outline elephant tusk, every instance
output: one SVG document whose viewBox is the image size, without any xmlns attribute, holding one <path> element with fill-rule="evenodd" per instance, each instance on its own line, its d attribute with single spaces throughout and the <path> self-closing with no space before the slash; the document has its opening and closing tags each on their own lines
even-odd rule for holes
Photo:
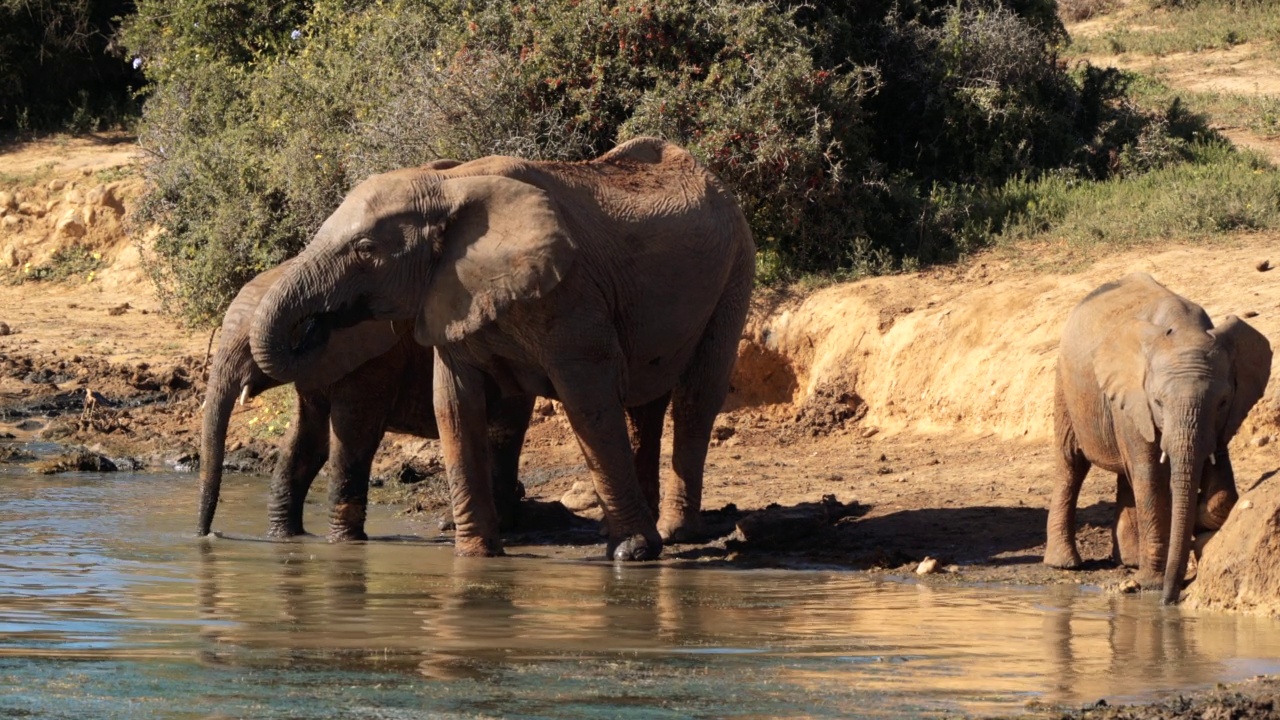
<svg viewBox="0 0 1280 720">
<path fill-rule="evenodd" d="M 205 409 L 207 405 L 207 399 L 203 399 L 200 408 L 201 411 L 205 410 Z"/>
<path fill-rule="evenodd" d="M 1216 466 L 1216 456 L 1215 454 L 1211 454 L 1209 458 L 1209 460 L 1210 464 Z"/>
<path fill-rule="evenodd" d="M 1167 461 L 1167 453 L 1164 451 L 1162 451 L 1159 461 L 1159 464 L 1164 465 Z"/>
<path fill-rule="evenodd" d="M 244 405 L 248 398 L 249 391 L 249 387 L 246 385 L 244 385 L 237 401 L 239 405 Z"/>
</svg>

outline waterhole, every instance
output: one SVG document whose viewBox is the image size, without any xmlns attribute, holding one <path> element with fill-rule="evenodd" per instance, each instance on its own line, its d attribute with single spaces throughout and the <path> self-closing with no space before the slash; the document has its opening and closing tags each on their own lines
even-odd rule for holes
<svg viewBox="0 0 1280 720">
<path fill-rule="evenodd" d="M 1280 625 L 1268 620 L 1160 607 L 1155 596 L 1109 596 L 1087 588 L 938 587 L 836 571 L 758 570 L 554 560 L 538 547 L 517 549 L 527 556 L 479 560 L 455 558 L 447 545 L 387 511 L 371 513 L 372 543 L 264 542 L 266 477 L 229 476 L 215 526 L 235 538 L 195 539 L 197 477 L 189 474 L 144 473 L 36 475 L 19 465 L 0 465 L 0 717 L 109 718 L 734 717 L 897 717 L 1017 712 L 1029 702 L 1066 703 L 1137 701 L 1280 670 Z M 308 505 L 308 521 L 321 523 L 323 507 Z"/>
</svg>

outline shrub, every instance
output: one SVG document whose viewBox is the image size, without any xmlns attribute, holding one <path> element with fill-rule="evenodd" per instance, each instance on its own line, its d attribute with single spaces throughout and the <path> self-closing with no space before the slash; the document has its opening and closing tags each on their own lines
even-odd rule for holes
<svg viewBox="0 0 1280 720">
<path fill-rule="evenodd" d="M 54 130 L 89 131 L 124 122 L 137 114 L 132 90 L 142 85 L 142 76 L 120 53 L 113 40 L 120 17 L 133 11 L 133 2 L 126 0 L 0 0 L 0 132 Z"/>
<path fill-rule="evenodd" d="M 1142 111 L 1125 100 L 1126 76 L 1090 68 L 1071 73 L 1055 54 L 1065 36 L 1051 0 L 846 0 L 814 5 L 776 0 L 643 0 L 639 2 L 500 3 L 492 0 L 370 1 L 141 0 L 124 36 L 132 51 L 145 59 L 151 86 L 141 141 L 157 158 L 149 170 L 153 183 L 139 217 L 163 226 L 152 271 L 165 297 L 192 318 L 213 319 L 246 278 L 297 251 L 350 187 L 368 174 L 448 156 L 463 160 L 494 153 L 572 160 L 594 157 L 629 137 L 652 133 L 686 146 L 734 189 L 756 234 L 763 280 L 783 280 L 810 273 L 854 275 L 947 260 L 979 246 L 1003 221 L 992 188 L 1061 171 L 1096 178 L 1161 166 L 1180 157 L 1183 119 Z"/>
</svg>

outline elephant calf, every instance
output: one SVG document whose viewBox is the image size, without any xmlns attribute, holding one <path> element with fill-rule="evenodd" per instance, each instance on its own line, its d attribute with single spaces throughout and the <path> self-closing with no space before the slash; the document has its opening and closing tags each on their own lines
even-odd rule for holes
<svg viewBox="0 0 1280 720">
<path fill-rule="evenodd" d="M 1186 568 L 1193 530 L 1220 528 L 1237 497 L 1227 446 L 1263 393 L 1269 379 L 1272 351 L 1266 338 L 1233 314 L 1215 328 L 1202 308 L 1170 291 L 1147 274 L 1136 273 L 1098 287 L 1071 312 L 1064 329 L 1056 372 L 1055 397 L 1055 432 L 1058 444 L 1056 489 L 1049 510 L 1045 563 L 1058 568 L 1078 568 L 1082 562 L 1075 543 L 1075 513 L 1080 487 L 1092 464 L 1117 475 L 1117 518 L 1114 532 L 1115 554 L 1122 564 L 1139 567 L 1138 581 L 1145 586 L 1163 585 L 1163 602 L 1176 602 Z"/>
<path fill-rule="evenodd" d="M 303 534 L 303 502 L 312 483 L 327 459 L 331 467 L 329 540 L 365 540 L 364 524 L 369 479 L 373 458 L 386 430 L 430 438 L 439 438 L 432 402 L 433 350 L 415 343 L 407 325 L 397 331 L 390 322 L 366 322 L 336 332 L 322 360 L 295 380 L 297 395 L 296 417 L 276 465 L 270 489 L 269 534 L 280 538 Z M 234 405 L 283 383 L 266 375 L 253 359 L 249 339 L 250 322 L 264 294 L 280 278 L 291 260 L 250 280 L 231 303 L 224 317 L 219 345 L 211 365 L 202 427 L 201 500 L 197 534 L 209 534 L 218 501 L 228 423 Z M 488 418 L 488 443 L 494 460 L 492 475 L 495 498 L 503 528 L 512 527 L 522 490 L 517 478 L 519 455 L 532 409 L 532 397 L 498 398 L 491 388 Z"/>
</svg>

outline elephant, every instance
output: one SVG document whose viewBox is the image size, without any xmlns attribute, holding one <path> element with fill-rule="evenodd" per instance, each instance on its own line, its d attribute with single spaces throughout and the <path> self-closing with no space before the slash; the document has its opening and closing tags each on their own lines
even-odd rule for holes
<svg viewBox="0 0 1280 720">
<path fill-rule="evenodd" d="M 1075 543 L 1075 511 L 1081 485 L 1092 464 L 1117 475 L 1117 517 L 1114 533 L 1115 553 L 1123 564 L 1138 566 L 1137 581 L 1145 587 L 1162 587 L 1162 603 L 1176 603 L 1186 570 L 1193 530 L 1214 530 L 1224 522 L 1237 497 L 1227 446 L 1266 389 L 1273 355 L 1267 338 L 1233 314 L 1215 327 L 1203 308 L 1169 290 L 1146 273 L 1135 273 L 1096 288 L 1071 312 L 1064 327 L 1056 369 L 1055 397 L 1056 479 L 1048 517 L 1044 563 L 1057 568 L 1079 568 L 1082 562 Z"/>
<path fill-rule="evenodd" d="M 578 439 L 609 526 L 607 553 L 616 560 L 656 559 L 664 544 L 700 534 L 703 473 L 713 422 L 725 399 L 754 281 L 755 246 L 745 217 L 729 190 L 684 149 L 656 138 L 635 138 L 594 159 L 581 162 L 529 161 L 507 156 L 487 156 L 444 170 L 402 169 L 371 176 L 354 187 L 259 305 L 250 330 L 253 357 L 267 374 L 286 381 L 310 372 L 336 331 L 366 320 L 412 321 L 417 342 L 435 347 L 435 408 L 456 523 L 455 554 L 475 556 L 502 555 L 483 436 L 486 383 L 495 382 L 504 394 L 558 398 Z M 669 401 L 673 420 L 673 478 L 664 481 L 656 519 L 649 506 L 656 470 L 663 415 Z"/>
<path fill-rule="evenodd" d="M 329 537 L 331 541 L 368 539 L 363 529 L 372 461 L 386 429 L 432 439 L 439 436 L 431 403 L 433 352 L 413 341 L 408 324 L 396 330 L 391 323 L 370 321 L 336 332 L 323 359 L 295 380 L 297 395 L 295 419 L 272 475 L 269 506 L 269 534 L 278 538 L 305 534 L 302 504 L 313 481 L 328 458 L 331 467 Z M 201 495 L 197 535 L 209 535 L 218 500 L 229 419 L 235 404 L 283 384 L 265 374 L 252 358 L 249 340 L 250 319 L 266 291 L 285 274 L 291 260 L 252 278 L 230 303 L 223 320 L 219 345 L 211 365 L 201 433 Z M 513 527 L 523 489 L 517 478 L 520 450 L 532 410 L 532 397 L 502 398 L 490 414 L 488 440 L 495 459 L 493 481 L 502 529 Z"/>
</svg>

